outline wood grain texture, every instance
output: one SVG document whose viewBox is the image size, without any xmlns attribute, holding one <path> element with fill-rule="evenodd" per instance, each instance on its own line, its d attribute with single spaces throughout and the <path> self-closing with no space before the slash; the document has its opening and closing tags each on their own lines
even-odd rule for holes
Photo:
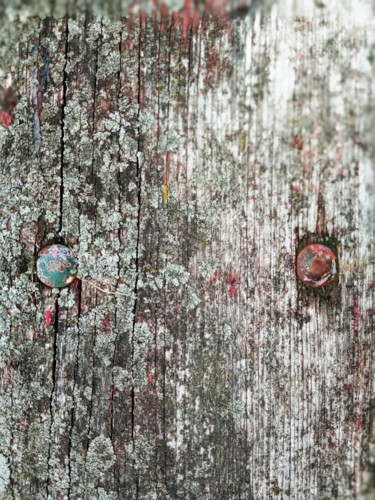
<svg viewBox="0 0 375 500">
<path fill-rule="evenodd" d="M 56 19 L 23 18 L 4 24 L 0 34 L 1 74 L 0 114 L 1 202 L 0 318 L 0 498 L 175 499 L 372 499 L 375 491 L 374 374 L 374 110 L 375 12 L 367 0 L 324 5 L 302 0 L 267 4 L 263 14 L 201 16 L 202 3 L 178 10 L 169 3 L 119 19 L 82 14 Z M 310 290 L 296 281 L 295 262 L 297 251 L 308 241 L 324 242 L 338 253 L 339 279 L 323 291 Z M 79 258 L 79 279 L 71 288 L 58 291 L 41 286 L 35 275 L 35 260 L 38 250 L 52 241 L 71 245 Z"/>
</svg>

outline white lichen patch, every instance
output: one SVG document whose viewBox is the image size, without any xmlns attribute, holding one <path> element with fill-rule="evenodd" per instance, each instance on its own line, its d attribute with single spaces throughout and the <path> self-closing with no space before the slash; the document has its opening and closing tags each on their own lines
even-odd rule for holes
<svg viewBox="0 0 375 500">
<path fill-rule="evenodd" d="M 10 476 L 9 461 L 5 455 L 1 454 L 0 455 L 0 493 L 5 493 L 5 492 L 10 481 Z"/>
</svg>

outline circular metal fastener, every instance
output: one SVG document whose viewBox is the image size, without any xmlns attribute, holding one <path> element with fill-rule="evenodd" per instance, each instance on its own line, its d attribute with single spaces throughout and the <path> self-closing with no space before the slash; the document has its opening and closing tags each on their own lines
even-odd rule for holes
<svg viewBox="0 0 375 500">
<path fill-rule="evenodd" d="M 74 252 L 68 247 L 58 244 L 53 244 L 44 248 L 39 252 L 37 262 L 37 276 L 42 283 L 50 287 L 62 288 L 68 286 L 76 279 L 78 262 Z"/>
<path fill-rule="evenodd" d="M 297 277 L 305 284 L 312 287 L 322 287 L 332 282 L 335 278 L 337 274 L 336 256 L 330 248 L 320 244 L 310 244 L 303 248 L 298 255 L 297 260 Z"/>
</svg>

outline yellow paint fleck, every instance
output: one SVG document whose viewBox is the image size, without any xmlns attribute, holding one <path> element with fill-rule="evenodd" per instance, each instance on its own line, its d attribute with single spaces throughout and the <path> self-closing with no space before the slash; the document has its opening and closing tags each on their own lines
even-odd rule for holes
<svg viewBox="0 0 375 500">
<path fill-rule="evenodd" d="M 82 450 L 81 454 L 83 457 L 87 456 L 87 450 Z"/>
<path fill-rule="evenodd" d="M 241 137 L 241 141 L 242 151 L 244 151 L 246 147 L 247 139 L 247 137 L 246 132 L 243 132 Z"/>
<path fill-rule="evenodd" d="M 20 479 L 24 479 L 25 475 L 25 473 L 21 471 L 20 473 L 19 471 L 19 477 Z"/>
<path fill-rule="evenodd" d="M 208 243 L 207 239 L 203 239 L 202 242 L 202 248 L 206 248 Z"/>
<path fill-rule="evenodd" d="M 152 273 L 156 273 L 157 271 L 157 269 L 155 268 L 151 268 L 150 271 Z"/>
<path fill-rule="evenodd" d="M 163 199 L 165 202 L 168 198 L 169 186 L 168 184 L 164 184 L 163 189 Z"/>
</svg>

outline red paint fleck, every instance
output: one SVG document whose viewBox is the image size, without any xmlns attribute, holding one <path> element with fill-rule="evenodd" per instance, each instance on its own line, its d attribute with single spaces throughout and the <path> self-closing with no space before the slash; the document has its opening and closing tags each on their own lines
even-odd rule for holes
<svg viewBox="0 0 375 500">
<path fill-rule="evenodd" d="M 41 102 L 41 93 L 40 88 L 39 88 L 36 93 L 36 97 L 37 103 L 36 109 L 38 116 L 40 122 L 41 112 L 41 107 L 42 109 Z M 37 74 L 36 76 L 38 83 L 40 82 L 39 67 L 37 70 Z"/>
<path fill-rule="evenodd" d="M 147 376 L 148 380 L 152 383 L 153 382 L 153 378 L 150 372 L 151 371 L 147 371 Z"/>
<path fill-rule="evenodd" d="M 179 170 L 182 169 L 183 165 L 182 162 L 178 162 L 177 166 Z"/>
<path fill-rule="evenodd" d="M 125 42 L 126 49 L 130 50 L 129 51 L 133 49 L 134 45 L 134 40 L 130 38 L 127 38 Z"/>
<path fill-rule="evenodd" d="M 329 447 L 330 449 L 334 449 L 335 447 L 335 445 L 332 439 L 333 438 L 329 438 Z"/>
<path fill-rule="evenodd" d="M 170 151 L 167 151 L 166 156 L 166 169 L 165 180 L 165 184 L 167 185 L 169 184 L 169 180 L 168 176 L 169 172 L 169 168 L 171 153 Z"/>
<path fill-rule="evenodd" d="M 5 127 L 7 127 L 11 125 L 12 121 L 11 115 L 7 112 L 6 111 L 2 111 L 0 114 L 0 120 L 1 124 Z"/>
<path fill-rule="evenodd" d="M 53 311 L 52 310 L 48 310 L 46 311 L 45 312 L 45 321 L 47 328 L 50 327 L 51 322 L 52 318 Z"/>
<path fill-rule="evenodd" d="M 232 285 L 236 282 L 238 278 L 237 274 L 233 272 L 233 273 L 230 274 L 228 278 L 228 284 Z"/>
<path fill-rule="evenodd" d="M 111 103 L 110 101 L 102 101 L 100 104 L 100 109 L 104 111 L 108 111 L 110 107 Z"/>
<path fill-rule="evenodd" d="M 353 300 L 353 334 L 354 338 L 356 338 L 358 333 L 358 315 L 359 311 L 358 304 L 358 299 L 357 295 L 354 295 Z"/>
<path fill-rule="evenodd" d="M 110 324 L 110 320 L 109 318 L 105 318 L 103 321 L 103 325 L 105 329 L 105 330 L 109 330 Z"/>
<path fill-rule="evenodd" d="M 181 308 L 179 304 L 176 304 L 176 313 L 179 314 L 180 314 L 181 310 Z"/>
<path fill-rule="evenodd" d="M 230 285 L 228 292 L 228 294 L 231 298 L 237 291 L 237 287 L 236 287 L 232 285 L 231 287 Z"/>
<path fill-rule="evenodd" d="M 209 55 L 207 59 L 206 69 L 205 86 L 207 90 L 210 86 L 210 81 L 214 72 L 215 68 L 218 66 L 218 62 L 219 60 L 217 51 L 212 48 Z"/>
<path fill-rule="evenodd" d="M 358 431 L 362 429 L 363 429 L 363 417 L 360 415 L 359 414 L 356 418 L 355 423 L 355 430 Z"/>
<path fill-rule="evenodd" d="M 293 182 L 291 186 L 292 195 L 293 194 L 299 194 L 301 190 L 301 187 L 299 183 L 297 182 Z"/>
<path fill-rule="evenodd" d="M 184 15 L 182 25 L 182 32 L 185 36 L 186 35 L 190 22 L 191 13 L 190 12 L 190 0 L 185 0 L 184 3 Z"/>
<path fill-rule="evenodd" d="M 140 13 L 140 23 L 142 28 L 144 28 L 146 24 L 146 20 L 147 16 L 146 12 L 143 9 Z"/>
<path fill-rule="evenodd" d="M 210 283 L 212 283 L 214 281 L 218 281 L 219 279 L 219 272 L 216 271 L 211 275 L 210 279 Z"/>
<path fill-rule="evenodd" d="M 296 136 L 294 139 L 293 144 L 293 148 L 300 151 L 302 150 L 304 145 L 303 138 L 300 136 Z"/>
<path fill-rule="evenodd" d="M 111 80 L 109 77 L 106 82 L 106 92 L 108 95 L 111 91 L 111 84 L 112 86 Z"/>
<path fill-rule="evenodd" d="M 198 27 L 199 27 L 200 21 L 200 16 L 199 12 L 195 11 L 192 18 L 192 28 L 194 32 L 196 32 Z"/>
<path fill-rule="evenodd" d="M 351 394 L 353 390 L 353 388 L 352 384 L 343 384 L 342 389 L 349 394 Z"/>
<path fill-rule="evenodd" d="M 37 337 L 37 333 L 35 330 L 33 333 L 33 339 L 35 340 Z"/>
<path fill-rule="evenodd" d="M 76 289 L 80 288 L 79 287 L 80 281 L 79 279 L 74 279 L 74 280 L 71 285 L 71 290 Z"/>
<path fill-rule="evenodd" d="M 160 32 L 163 33 L 166 31 L 166 22 L 168 19 L 168 7 L 166 3 L 164 2 L 162 2 L 160 8 L 161 15 L 160 18 Z"/>
</svg>

